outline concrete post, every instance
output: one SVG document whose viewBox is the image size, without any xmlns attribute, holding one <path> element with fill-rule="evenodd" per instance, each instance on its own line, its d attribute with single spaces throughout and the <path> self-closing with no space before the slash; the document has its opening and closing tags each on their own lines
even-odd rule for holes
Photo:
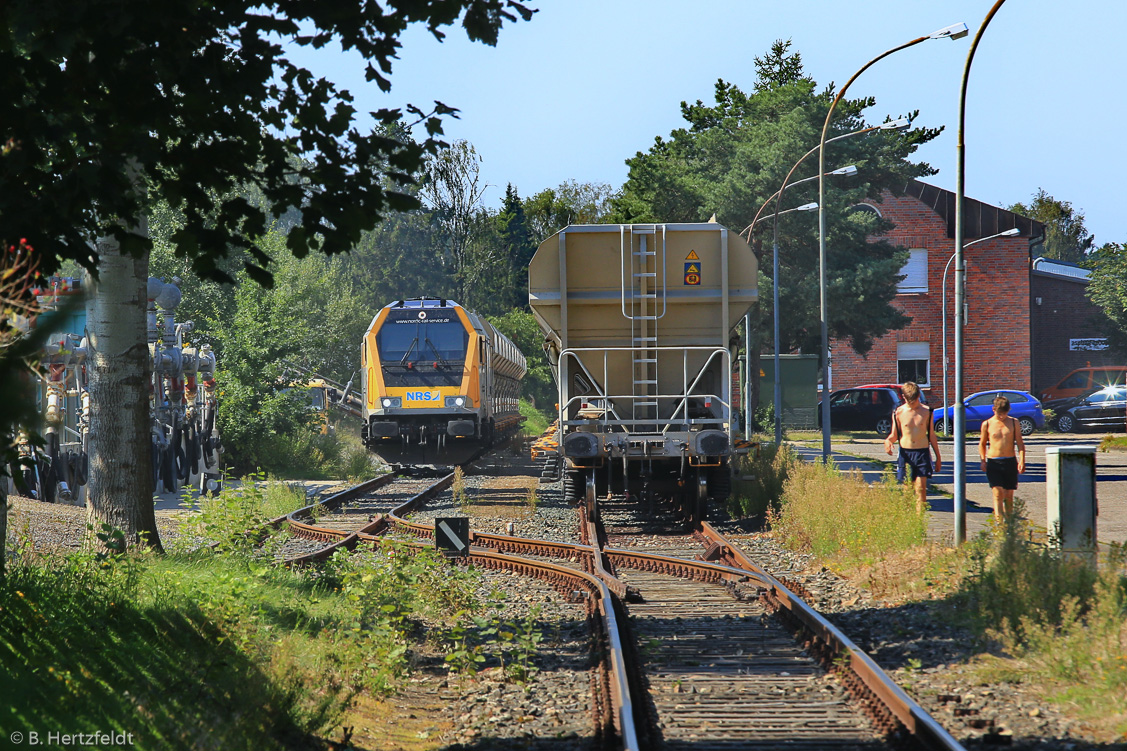
<svg viewBox="0 0 1127 751">
<path fill-rule="evenodd" d="M 1046 448 L 1047 527 L 1050 536 L 1064 552 L 1089 555 L 1095 551 L 1097 536 L 1096 518 L 1098 511 L 1096 496 L 1096 446 L 1051 446 Z"/>
</svg>

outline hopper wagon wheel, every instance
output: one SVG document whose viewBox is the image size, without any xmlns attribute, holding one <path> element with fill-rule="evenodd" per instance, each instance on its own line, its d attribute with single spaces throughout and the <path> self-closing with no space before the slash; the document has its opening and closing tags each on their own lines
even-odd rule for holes
<svg viewBox="0 0 1127 751">
<path fill-rule="evenodd" d="M 576 501 L 582 498 L 584 489 L 582 472 L 574 470 L 565 470 L 563 482 L 564 490 L 564 496 L 569 501 Z"/>
<path fill-rule="evenodd" d="M 710 470 L 708 481 L 709 496 L 713 499 L 721 502 L 725 501 L 729 498 L 731 490 L 731 471 L 729 467 L 726 466 Z"/>
<path fill-rule="evenodd" d="M 709 496 L 708 489 L 709 485 L 708 478 L 708 474 L 703 470 L 698 470 L 696 481 L 696 501 L 700 504 L 706 502 Z"/>
<path fill-rule="evenodd" d="M 585 493 L 584 497 L 589 509 L 594 509 L 597 498 L 597 491 L 596 470 L 593 469 L 586 473 L 585 482 Z"/>
</svg>

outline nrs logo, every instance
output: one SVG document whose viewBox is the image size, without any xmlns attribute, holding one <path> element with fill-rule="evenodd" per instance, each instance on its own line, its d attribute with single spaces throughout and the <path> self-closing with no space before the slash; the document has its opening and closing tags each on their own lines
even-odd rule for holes
<svg viewBox="0 0 1127 751">
<path fill-rule="evenodd" d="M 440 399 L 440 394 L 436 391 L 408 391 L 406 394 L 406 400 L 409 402 L 413 401 L 432 402 L 438 402 Z"/>
</svg>

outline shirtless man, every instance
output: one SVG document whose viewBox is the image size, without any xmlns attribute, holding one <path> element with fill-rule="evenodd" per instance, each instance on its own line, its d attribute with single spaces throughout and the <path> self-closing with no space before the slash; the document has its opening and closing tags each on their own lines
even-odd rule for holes
<svg viewBox="0 0 1127 751">
<path fill-rule="evenodd" d="M 1010 404 L 1006 397 L 999 395 L 993 402 L 994 415 L 982 424 L 979 451 L 982 469 L 986 474 L 993 493 L 995 521 L 1001 523 L 1007 515 L 1013 514 L 1013 498 L 1018 482 L 1018 475 L 1025 471 L 1025 449 L 1019 422 L 1008 416 Z"/>
<path fill-rule="evenodd" d="M 897 441 L 900 449 L 898 461 L 898 475 L 906 477 L 905 468 L 911 468 L 911 479 L 917 495 L 917 512 L 922 515 L 926 507 L 927 481 L 934 471 L 941 471 L 941 460 L 938 442 L 932 427 L 931 409 L 919 402 L 919 385 L 910 381 L 903 384 L 902 391 L 906 401 L 893 412 L 892 428 L 885 442 L 886 453 L 892 455 L 893 441 Z M 935 457 L 933 469 L 930 450 L 934 450 Z"/>
</svg>

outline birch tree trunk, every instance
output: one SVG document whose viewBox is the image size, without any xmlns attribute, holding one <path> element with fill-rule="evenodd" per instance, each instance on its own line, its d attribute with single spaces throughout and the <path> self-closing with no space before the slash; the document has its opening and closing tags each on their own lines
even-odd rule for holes
<svg viewBox="0 0 1127 751">
<path fill-rule="evenodd" d="M 6 477 L 0 477 L 0 581 L 5 577 L 7 561 L 6 545 L 7 539 L 8 505 L 7 485 L 8 481 Z"/>
<path fill-rule="evenodd" d="M 104 523 L 124 533 L 127 546 L 144 545 L 163 551 L 155 523 L 150 426 L 150 393 L 151 367 L 147 339 L 146 303 L 149 259 L 147 253 L 138 259 L 122 253 L 118 241 L 108 237 L 99 242 L 99 280 L 88 277 L 87 313 L 88 347 L 86 363 L 91 406 L 89 445 L 89 481 L 87 491 L 87 518 L 97 532 Z M 137 231 L 148 232 L 144 220 Z"/>
</svg>

